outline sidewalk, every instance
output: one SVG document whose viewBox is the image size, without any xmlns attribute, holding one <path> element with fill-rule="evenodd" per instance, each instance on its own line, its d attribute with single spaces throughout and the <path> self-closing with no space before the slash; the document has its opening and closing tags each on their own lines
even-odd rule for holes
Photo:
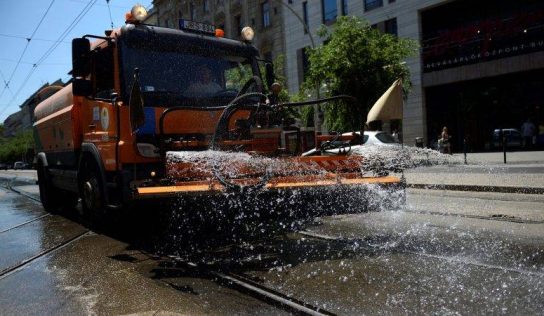
<svg viewBox="0 0 544 316">
<path fill-rule="evenodd" d="M 418 188 L 443 189 L 448 190 L 500 192 L 511 193 L 521 193 L 544 194 L 544 151 L 535 152 L 507 152 L 507 164 L 503 163 L 503 152 L 485 153 L 467 153 L 467 164 L 418 168 L 404 172 L 409 187 Z M 456 154 L 453 156 L 461 162 L 464 154 Z"/>
<path fill-rule="evenodd" d="M 506 152 L 506 158 L 507 162 L 506 165 L 515 164 L 540 164 L 544 165 L 544 151 L 520 151 L 518 152 Z M 504 155 L 502 151 L 500 152 L 478 153 L 467 153 L 467 164 L 499 164 L 504 165 Z M 462 161 L 464 157 L 463 153 L 458 153 L 453 155 Z"/>
</svg>

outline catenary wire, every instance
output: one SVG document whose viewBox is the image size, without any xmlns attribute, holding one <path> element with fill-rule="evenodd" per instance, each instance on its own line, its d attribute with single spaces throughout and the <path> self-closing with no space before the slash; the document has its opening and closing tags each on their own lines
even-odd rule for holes
<svg viewBox="0 0 544 316">
<path fill-rule="evenodd" d="M 1 70 L 0 71 L 0 75 L 2 78 L 3 83 L 6 84 L 5 90 L 6 89 L 8 89 L 13 96 L 13 92 L 9 86 L 8 84 L 7 86 L 7 81 L 5 76 Z"/>
<path fill-rule="evenodd" d="M 17 91 L 10 101 L 7 106 L 6 106 L 0 110 L 0 115 L 2 115 L 8 107 L 12 104 L 26 84 L 38 66 L 40 66 L 51 54 L 64 40 L 73 29 L 90 10 L 98 0 L 90 0 L 87 4 L 82 10 L 70 24 L 53 44 L 38 60 L 33 66 L 30 70 Z"/>
<path fill-rule="evenodd" d="M 56 0 L 52 0 L 37 25 L 34 29 L 30 37 L 26 38 L 27 41 L 23 50 L 19 58 L 17 63 L 14 68 L 6 83 L 5 84 L 4 90 L 0 93 L 0 97 L 2 96 L 5 91 L 9 86 L 10 83 L 20 64 L 20 63 L 26 52 L 32 39 L 38 30 L 51 8 L 55 1 Z"/>
<path fill-rule="evenodd" d="M 110 5 L 110 0 L 106 0 L 108 10 L 111 24 L 111 27 L 113 30 L 114 26 L 113 19 L 112 17 Z"/>
<path fill-rule="evenodd" d="M 0 37 L 13 38 L 18 39 L 22 39 L 26 40 L 29 38 L 24 36 L 11 34 L 0 33 Z M 50 39 L 36 38 L 32 38 L 32 41 L 37 41 L 52 42 L 56 42 L 56 40 Z M 62 43 L 69 43 L 71 42 L 65 41 Z"/>
</svg>

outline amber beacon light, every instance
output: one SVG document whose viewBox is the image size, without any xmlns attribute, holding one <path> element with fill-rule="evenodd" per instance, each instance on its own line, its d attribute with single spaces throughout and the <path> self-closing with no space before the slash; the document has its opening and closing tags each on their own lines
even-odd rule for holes
<svg viewBox="0 0 544 316">
<path fill-rule="evenodd" d="M 148 14 L 146 9 L 141 5 L 137 4 L 132 7 L 131 11 L 126 14 L 125 19 L 127 23 L 139 23 L 143 22 L 146 18 Z"/>
</svg>

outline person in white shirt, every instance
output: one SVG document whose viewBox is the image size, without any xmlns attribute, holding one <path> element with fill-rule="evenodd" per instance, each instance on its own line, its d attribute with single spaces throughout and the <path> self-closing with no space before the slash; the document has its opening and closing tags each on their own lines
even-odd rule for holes
<svg viewBox="0 0 544 316">
<path fill-rule="evenodd" d="M 183 93 L 186 97 L 198 97 L 214 95 L 216 93 L 223 90 L 221 86 L 214 81 L 213 82 L 212 73 L 208 66 L 204 64 L 196 68 L 196 81 L 191 83 L 188 87 Z"/>
<path fill-rule="evenodd" d="M 529 118 L 527 121 L 522 124 L 521 129 L 521 133 L 524 141 L 524 145 L 525 149 L 531 149 L 533 142 L 533 135 L 534 137 L 536 133 L 536 127 Z"/>
</svg>

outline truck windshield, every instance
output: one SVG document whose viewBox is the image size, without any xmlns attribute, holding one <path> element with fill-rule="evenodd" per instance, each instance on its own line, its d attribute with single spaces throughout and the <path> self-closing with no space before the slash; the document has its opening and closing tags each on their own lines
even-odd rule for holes
<svg viewBox="0 0 544 316">
<path fill-rule="evenodd" d="M 186 52 L 170 51 L 161 51 L 137 48 L 127 48 L 123 54 L 124 77 L 126 86 L 128 92 L 133 82 L 134 69 L 139 68 L 141 90 L 145 106 L 201 106 L 206 107 L 227 105 L 238 93 L 244 84 L 254 76 L 254 72 L 251 59 L 247 57 L 235 56 L 197 56 Z M 255 91 L 254 84 L 247 92 Z"/>
</svg>

